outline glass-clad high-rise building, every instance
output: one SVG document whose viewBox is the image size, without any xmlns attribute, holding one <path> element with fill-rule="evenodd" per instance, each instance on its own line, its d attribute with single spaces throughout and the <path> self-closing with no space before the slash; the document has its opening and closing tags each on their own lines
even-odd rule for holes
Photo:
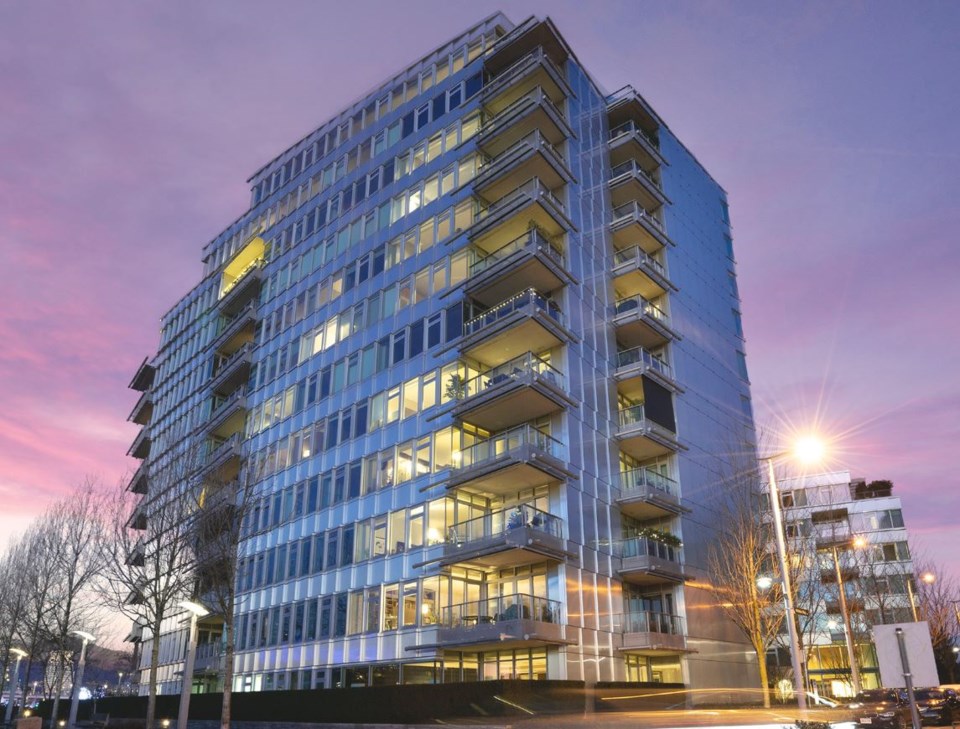
<svg viewBox="0 0 960 729">
<path fill-rule="evenodd" d="M 633 87 L 604 93 L 548 18 L 515 25 L 499 13 L 479 23 L 375 89 L 253 174 L 250 209 L 203 249 L 204 277 L 164 318 L 160 352 L 139 370 L 131 385 L 144 393 L 131 418 L 145 426 L 130 454 L 145 459 L 130 488 L 149 492 L 148 474 L 186 432 L 203 436 L 203 472 L 223 481 L 255 479 L 257 496 L 240 549 L 236 689 L 256 690 L 519 678 L 682 683 L 694 687 L 755 686 L 756 668 L 749 649 L 718 611 L 705 570 L 706 553 L 732 445 L 752 442 L 752 420 L 726 194 Z M 166 693 L 179 690 L 183 622 L 173 617 L 161 641 L 161 686 Z M 202 623 L 196 681 L 216 684 L 219 627 Z"/>
</svg>

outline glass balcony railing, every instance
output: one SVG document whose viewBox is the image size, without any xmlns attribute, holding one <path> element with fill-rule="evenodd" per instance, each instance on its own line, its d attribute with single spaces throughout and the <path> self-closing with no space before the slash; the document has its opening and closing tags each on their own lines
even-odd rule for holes
<svg viewBox="0 0 960 729">
<path fill-rule="evenodd" d="M 652 147 L 658 151 L 660 150 L 659 141 L 654 137 L 639 127 L 636 123 L 631 120 L 617 126 L 610 131 L 610 142 L 627 135 L 638 135 L 647 141 Z"/>
<path fill-rule="evenodd" d="M 624 539 L 621 544 L 620 555 L 623 559 L 641 557 L 653 557 L 679 564 L 679 555 L 680 549 L 648 537 L 635 537 Z"/>
<path fill-rule="evenodd" d="M 613 209 L 613 222 L 615 223 L 624 218 L 632 217 L 638 220 L 643 220 L 647 221 L 655 228 L 662 233 L 664 232 L 663 226 L 659 219 L 654 216 L 634 200 L 632 200 Z"/>
<path fill-rule="evenodd" d="M 558 197 L 551 192 L 539 179 L 533 178 L 503 197 L 488 205 L 479 202 L 475 224 L 505 209 L 524 198 L 532 200 L 543 198 L 561 211 L 565 211 L 565 207 Z"/>
<path fill-rule="evenodd" d="M 557 440 L 528 424 L 524 424 L 478 442 L 460 451 L 458 456 L 454 454 L 454 469 L 461 470 L 491 462 L 527 447 L 544 452 L 556 458 L 562 458 L 562 444 Z"/>
<path fill-rule="evenodd" d="M 560 539 L 562 532 L 562 520 L 551 514 L 526 504 L 494 511 L 475 518 L 453 524 L 448 530 L 446 543 L 469 546 L 471 542 L 485 541 L 502 536 L 515 529 L 529 528 Z"/>
<path fill-rule="evenodd" d="M 532 595 L 518 593 L 462 603 L 442 608 L 440 616 L 440 626 L 446 628 L 468 627 L 523 619 L 547 623 L 561 623 L 560 602 Z"/>
<path fill-rule="evenodd" d="M 622 494 L 628 497 L 636 493 L 642 493 L 652 491 L 658 491 L 675 498 L 678 496 L 677 483 L 671 479 L 650 468 L 641 467 L 620 472 L 620 486 Z"/>
<path fill-rule="evenodd" d="M 645 416 L 644 405 L 640 404 L 619 409 L 619 423 L 621 427 L 646 424 L 647 420 Z"/>
<path fill-rule="evenodd" d="M 562 325 L 561 314 L 558 306 L 552 301 L 544 297 L 533 289 L 529 289 L 498 304 L 479 315 L 468 320 L 464 325 L 464 336 L 468 336 L 486 328 L 518 311 L 525 311 L 531 315 L 539 311 L 544 313 Z"/>
<path fill-rule="evenodd" d="M 661 276 L 666 277 L 666 271 L 662 264 L 657 260 L 645 252 L 638 245 L 630 248 L 615 251 L 614 256 L 614 263 L 615 267 L 627 264 L 649 268 Z"/>
<path fill-rule="evenodd" d="M 463 382 L 462 392 L 457 394 L 464 399 L 478 395 L 488 390 L 528 375 L 532 375 L 562 387 L 563 381 L 563 375 L 544 360 L 531 353 L 527 353 Z"/>
<path fill-rule="evenodd" d="M 630 633 L 657 633 L 669 635 L 684 635 L 684 619 L 680 616 L 652 611 L 634 611 L 613 616 L 613 624 L 619 627 L 619 632 Z"/>
<path fill-rule="evenodd" d="M 469 276 L 475 276 L 492 266 L 517 252 L 526 250 L 542 252 L 560 266 L 564 265 L 563 253 L 560 249 L 538 230 L 533 229 L 506 244 L 492 253 L 488 253 L 478 248 L 471 249 L 476 259 L 469 266 Z"/>
<path fill-rule="evenodd" d="M 495 134 L 523 107 L 541 104 L 555 112 L 560 118 L 564 119 L 563 113 L 539 85 L 514 101 L 496 114 L 488 118 L 483 124 L 480 135 L 491 136 Z"/>
<path fill-rule="evenodd" d="M 532 51 L 494 75 L 484 87 L 484 94 L 489 94 L 491 89 L 507 86 L 522 76 L 532 67 L 541 63 L 560 79 L 565 82 L 565 76 L 542 47 L 537 47 Z"/>
<path fill-rule="evenodd" d="M 617 369 L 638 365 L 642 365 L 660 374 L 669 379 L 672 379 L 672 368 L 661 358 L 651 353 L 641 346 L 617 352 Z"/>
<path fill-rule="evenodd" d="M 207 463 L 209 465 L 215 464 L 223 458 L 229 455 L 238 454 L 241 441 L 241 433 L 235 433 L 225 440 L 218 442 L 212 443 L 208 450 Z"/>
<path fill-rule="evenodd" d="M 560 151 L 552 144 L 546 138 L 539 130 L 534 130 L 494 157 L 484 160 L 478 167 L 474 185 L 482 185 L 484 176 L 490 174 L 490 170 L 499 167 L 507 167 L 513 159 L 519 158 L 529 150 L 541 149 L 545 151 L 548 157 L 552 157 L 556 163 L 566 168 L 566 161 Z"/>
<path fill-rule="evenodd" d="M 652 175 L 639 166 L 635 160 L 629 160 L 614 167 L 611 172 L 611 179 L 615 179 L 623 175 L 641 176 L 650 182 L 658 191 L 662 192 L 661 183 Z"/>
<path fill-rule="evenodd" d="M 642 315 L 653 319 L 661 323 L 665 326 L 670 326 L 670 321 L 668 316 L 660 307 L 646 299 L 641 295 L 635 295 L 616 300 L 614 315 L 619 315 L 631 312 L 636 312 Z"/>
</svg>

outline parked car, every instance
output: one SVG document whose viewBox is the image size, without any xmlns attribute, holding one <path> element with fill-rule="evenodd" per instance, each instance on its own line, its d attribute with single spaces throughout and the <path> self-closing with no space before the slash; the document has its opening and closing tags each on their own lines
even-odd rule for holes
<svg viewBox="0 0 960 729">
<path fill-rule="evenodd" d="M 853 714 L 853 719 L 861 729 L 903 729 L 910 726 L 911 722 L 909 705 L 901 699 L 900 694 L 894 689 L 874 689 L 860 692 L 848 705 Z"/>
<path fill-rule="evenodd" d="M 924 724 L 941 725 L 951 725 L 955 717 L 960 718 L 960 703 L 954 690 L 940 688 L 926 688 L 915 690 L 915 697 L 921 720 Z"/>
</svg>

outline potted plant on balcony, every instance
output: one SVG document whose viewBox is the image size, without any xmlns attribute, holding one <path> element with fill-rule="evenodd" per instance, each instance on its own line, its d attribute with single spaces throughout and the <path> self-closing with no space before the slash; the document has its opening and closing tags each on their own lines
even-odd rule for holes
<svg viewBox="0 0 960 729">
<path fill-rule="evenodd" d="M 458 374 L 453 374 L 448 378 L 445 389 L 445 394 L 447 399 L 458 400 L 462 399 L 466 396 L 467 382 L 465 378 Z"/>
</svg>

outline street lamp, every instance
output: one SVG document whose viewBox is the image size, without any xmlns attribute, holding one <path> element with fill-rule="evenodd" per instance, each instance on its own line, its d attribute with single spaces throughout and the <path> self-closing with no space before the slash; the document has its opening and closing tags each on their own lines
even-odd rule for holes
<svg viewBox="0 0 960 729">
<path fill-rule="evenodd" d="M 179 605 L 190 613 L 190 623 L 183 675 L 177 729 L 187 729 L 188 716 L 195 657 L 197 624 L 198 619 L 209 614 L 209 610 L 199 603 L 188 601 L 182 601 Z"/>
<path fill-rule="evenodd" d="M 838 588 L 841 613 L 845 634 L 845 640 L 851 672 L 851 679 L 855 695 L 860 693 L 861 687 L 859 668 L 857 663 L 851 621 L 846 599 L 845 589 L 840 562 L 838 549 L 836 544 L 831 544 L 831 550 L 834 562 L 835 572 Z M 868 542 L 864 536 L 856 536 L 849 543 L 854 548 L 865 548 Z"/>
<path fill-rule="evenodd" d="M 775 454 L 762 459 L 767 465 L 771 506 L 773 515 L 777 549 L 781 572 L 784 595 L 792 668 L 794 676 L 794 688 L 800 710 L 805 711 L 807 707 L 795 607 L 794 603 L 782 516 L 780 497 L 774 469 L 774 461 L 787 456 L 792 456 L 804 463 L 815 463 L 823 458 L 825 447 L 821 440 L 812 436 L 805 436 L 796 441 L 792 450 Z"/>
<path fill-rule="evenodd" d="M 12 716 L 12 710 L 15 698 L 17 687 L 19 683 L 19 668 L 22 658 L 28 655 L 26 651 L 18 648 L 11 648 L 10 652 L 16 656 L 16 660 L 10 687 L 10 693 L 6 709 L 5 722 L 9 726 Z"/>
<path fill-rule="evenodd" d="M 82 684 L 85 664 L 85 656 L 87 644 L 96 638 L 88 632 L 75 630 L 71 633 L 81 638 L 82 640 L 81 650 L 79 659 L 76 679 L 72 687 L 72 696 L 67 729 L 74 729 L 76 722 L 78 709 L 80 688 Z"/>
<path fill-rule="evenodd" d="M 913 621 L 917 622 L 919 621 L 916 596 L 912 586 L 912 581 L 908 578 L 906 581 L 906 585 Z M 920 580 L 926 584 L 933 584 L 936 580 L 936 576 L 930 572 L 925 572 L 920 576 Z M 960 615 L 958 615 L 958 622 L 960 622 Z"/>
</svg>

